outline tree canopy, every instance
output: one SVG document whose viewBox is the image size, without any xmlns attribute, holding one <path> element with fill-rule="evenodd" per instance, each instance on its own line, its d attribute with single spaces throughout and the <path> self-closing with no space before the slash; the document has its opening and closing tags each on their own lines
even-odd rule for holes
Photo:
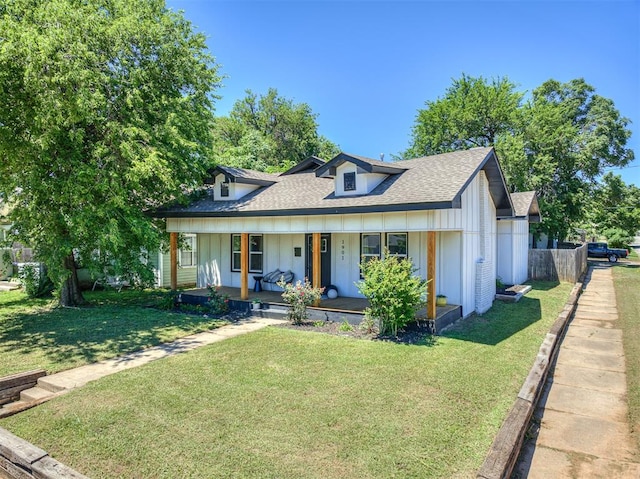
<svg viewBox="0 0 640 479">
<path fill-rule="evenodd" d="M 313 155 L 325 159 L 329 159 L 339 153 L 338 147 L 326 138 L 318 134 L 317 114 L 313 113 L 309 105 L 305 103 L 296 103 L 279 95 L 276 89 L 270 88 L 266 95 L 257 95 L 248 89 L 245 98 L 237 100 L 228 117 L 216 117 L 214 131 L 214 151 L 213 158 L 216 163 L 261 171 L 282 171 Z"/>
<path fill-rule="evenodd" d="M 524 102 L 524 94 L 516 91 L 516 86 L 505 77 L 489 81 L 464 75 L 460 80 L 455 80 L 442 99 L 427 102 L 425 109 L 419 110 L 413 130 L 412 143 L 404 155 L 413 157 L 479 146 L 494 146 L 500 159 L 508 186 L 513 191 L 536 190 L 544 218 L 537 230 L 548 234 L 550 238 L 564 238 L 570 230 L 584 219 L 586 212 L 585 205 L 605 167 L 626 165 L 634 159 L 633 151 L 625 147 L 631 132 L 627 127 L 629 120 L 621 116 L 612 101 L 596 94 L 594 88 L 579 78 L 566 83 L 549 80 L 534 90 L 528 100 Z"/>
<path fill-rule="evenodd" d="M 213 93 L 220 83 L 216 64 L 208 52 L 203 34 L 195 34 L 190 23 L 180 14 L 167 9 L 163 0 L 50 0 L 39 2 L 16 0 L 0 6 L 0 196 L 10 207 L 9 215 L 16 239 L 33 247 L 38 259 L 46 263 L 50 275 L 60 289 L 62 304 L 83 303 L 75 272 L 77 262 L 97 271 L 108 265 L 114 274 L 127 275 L 143 282 L 153 277 L 146 264 L 146 252 L 159 249 L 163 230 L 144 213 L 152 207 L 183 198 L 186 192 L 201 182 L 212 147 Z"/>
</svg>

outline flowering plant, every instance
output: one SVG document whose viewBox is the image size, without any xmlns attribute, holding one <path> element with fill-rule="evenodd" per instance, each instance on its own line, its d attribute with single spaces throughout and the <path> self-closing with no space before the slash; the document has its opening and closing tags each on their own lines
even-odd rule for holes
<svg viewBox="0 0 640 479">
<path fill-rule="evenodd" d="M 220 286 L 213 285 L 209 284 L 207 288 L 209 292 L 208 299 L 208 304 L 214 314 L 220 314 L 225 313 L 229 311 L 229 296 L 225 294 L 220 294 Z"/>
<path fill-rule="evenodd" d="M 288 314 L 288 319 L 294 324 L 299 324 L 308 318 L 307 310 L 307 306 L 312 304 L 320 298 L 324 288 L 314 288 L 306 277 L 303 282 L 298 280 L 296 284 L 286 283 L 283 278 L 276 284 L 283 289 L 282 298 L 290 307 Z"/>
</svg>

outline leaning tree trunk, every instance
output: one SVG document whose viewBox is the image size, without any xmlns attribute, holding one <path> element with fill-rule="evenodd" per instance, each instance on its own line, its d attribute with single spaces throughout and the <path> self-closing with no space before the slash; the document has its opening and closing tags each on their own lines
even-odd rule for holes
<svg viewBox="0 0 640 479">
<path fill-rule="evenodd" d="M 60 295 L 60 304 L 63 306 L 78 306 L 86 303 L 79 286 L 77 271 L 75 265 L 75 259 L 73 253 L 71 253 L 64 259 L 64 266 L 70 273 L 67 279 L 62 284 Z"/>
</svg>

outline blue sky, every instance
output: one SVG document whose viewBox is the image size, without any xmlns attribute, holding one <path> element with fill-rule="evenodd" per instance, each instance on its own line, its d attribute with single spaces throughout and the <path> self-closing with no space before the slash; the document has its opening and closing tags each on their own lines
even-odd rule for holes
<svg viewBox="0 0 640 479">
<path fill-rule="evenodd" d="M 416 114 L 425 102 L 443 96 L 447 87 L 464 73 L 487 78 L 506 76 L 522 90 L 529 92 L 550 78 L 563 82 L 582 77 L 602 96 L 612 99 L 621 114 L 631 120 L 632 137 L 628 145 L 635 151 L 637 159 L 627 169 L 615 170 L 627 182 L 640 186 L 640 0 L 566 1 L 403 1 L 299 1 L 295 2 L 249 1 L 166 0 L 170 9 L 181 10 L 197 29 L 207 35 L 209 47 L 226 77 L 215 112 L 225 116 L 247 88 L 261 95 L 273 86 L 282 95 L 296 102 L 306 102 L 318 116 L 319 131 L 347 152 L 375 158 L 384 153 L 387 159 L 407 148 Z"/>
</svg>

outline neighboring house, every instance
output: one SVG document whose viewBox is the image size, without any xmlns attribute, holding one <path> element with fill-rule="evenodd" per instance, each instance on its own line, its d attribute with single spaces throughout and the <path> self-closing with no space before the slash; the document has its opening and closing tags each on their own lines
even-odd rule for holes
<svg viewBox="0 0 640 479">
<path fill-rule="evenodd" d="M 195 234 L 184 234 L 182 240 L 183 247 L 177 251 L 177 287 L 196 286 L 197 270 L 197 240 Z M 171 265 L 169 252 L 158 251 L 150 255 L 150 262 L 154 269 L 156 276 L 155 287 L 167 288 L 171 287 Z"/>
<path fill-rule="evenodd" d="M 514 193 L 510 194 L 515 213 L 509 217 L 499 217 L 497 226 L 498 240 L 498 253 L 497 275 L 505 284 L 521 284 L 528 279 L 528 252 L 530 244 L 529 224 L 541 221 L 540 211 L 535 191 Z"/>
<path fill-rule="evenodd" d="M 263 275 L 274 270 L 291 270 L 297 279 L 312 278 L 314 285 L 336 285 L 340 296 L 361 297 L 356 285 L 360 278 L 359 264 L 362 258 L 381 257 L 386 247 L 392 254 L 411 258 L 419 275 L 430 280 L 428 317 L 435 317 L 435 293 L 447 295 L 450 304 L 462 305 L 462 316 L 484 312 L 491 307 L 495 295 L 498 260 L 498 218 L 514 218 L 514 210 L 495 151 L 491 147 L 474 149 L 390 163 L 342 153 L 328 162 L 312 157 L 279 175 L 219 166 L 211 172 L 209 196 L 185 207 L 176 206 L 157 211 L 158 216 L 167 218 L 167 229 L 175 239 L 178 233 L 197 235 L 197 287 L 213 284 L 241 288 L 242 298 L 248 298 L 254 275 Z"/>
</svg>

